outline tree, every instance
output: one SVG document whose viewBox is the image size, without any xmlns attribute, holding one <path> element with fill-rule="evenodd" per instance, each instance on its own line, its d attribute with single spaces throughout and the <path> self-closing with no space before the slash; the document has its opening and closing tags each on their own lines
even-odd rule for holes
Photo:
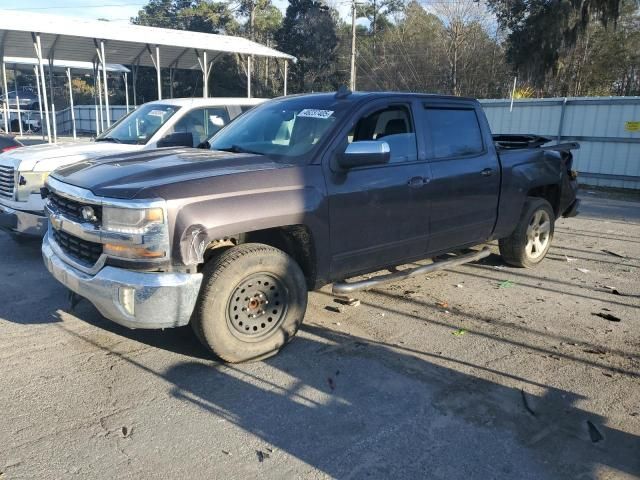
<svg viewBox="0 0 640 480">
<path fill-rule="evenodd" d="M 515 66 L 519 73 L 538 86 L 542 85 L 547 74 L 554 71 L 558 66 L 561 51 L 576 44 L 592 20 L 599 20 L 604 26 L 611 25 L 615 26 L 619 17 L 622 0 L 487 0 L 490 9 L 494 12 L 501 27 L 509 32 L 507 39 L 507 58 Z M 635 5 L 639 5 L 638 0 L 632 0 Z"/>
<path fill-rule="evenodd" d="M 338 38 L 336 32 L 336 22 L 329 8 L 319 1 L 315 0 L 291 0 L 281 27 L 274 36 L 279 49 L 297 57 L 298 61 L 292 65 L 290 85 L 292 91 L 301 92 L 335 89 L 344 80 L 336 69 Z"/>
<path fill-rule="evenodd" d="M 453 2 L 439 2 L 435 4 L 434 10 L 436 14 L 443 22 L 447 48 L 447 57 L 450 68 L 450 90 L 453 95 L 460 95 L 459 80 L 459 64 L 464 51 L 468 50 L 483 33 L 483 27 L 480 23 L 487 17 L 481 5 L 473 0 L 457 0 Z"/>
<path fill-rule="evenodd" d="M 132 19 L 132 23 L 142 25 L 183 30 L 232 35 L 237 35 L 242 30 L 233 12 L 228 3 L 203 0 L 150 0 L 148 4 L 141 9 L 137 17 Z M 224 55 L 217 61 L 213 70 L 213 78 L 209 85 L 210 89 L 222 96 L 241 95 L 246 91 L 243 85 L 243 69 L 236 56 Z M 174 96 L 181 96 L 188 97 L 196 95 L 200 95 L 202 87 L 202 75 L 200 71 L 176 70 L 174 80 Z M 139 75 L 139 98 L 146 100 L 155 97 L 155 84 L 151 76 L 156 74 L 151 69 L 141 67 Z M 162 77 L 165 82 L 168 78 Z"/>
<path fill-rule="evenodd" d="M 366 17 L 370 23 L 370 30 L 372 38 L 372 48 L 374 55 L 376 52 L 376 41 L 379 33 L 392 26 L 392 20 L 390 17 L 400 12 L 404 9 L 404 4 L 403 0 L 368 0 L 357 7 L 357 17 Z"/>
</svg>

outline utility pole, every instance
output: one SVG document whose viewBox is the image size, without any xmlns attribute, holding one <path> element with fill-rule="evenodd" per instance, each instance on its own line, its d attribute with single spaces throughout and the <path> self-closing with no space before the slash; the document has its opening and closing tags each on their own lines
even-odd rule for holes
<svg viewBox="0 0 640 480">
<path fill-rule="evenodd" d="M 355 63 L 356 55 L 356 0 L 352 0 L 352 31 L 351 54 L 351 59 L 350 82 L 350 90 L 355 92 L 356 88 L 356 67 Z"/>
<path fill-rule="evenodd" d="M 377 20 L 377 5 L 376 0 L 373 0 L 373 20 L 372 24 L 373 36 L 373 54 L 374 60 L 376 57 L 376 52 Z"/>
</svg>

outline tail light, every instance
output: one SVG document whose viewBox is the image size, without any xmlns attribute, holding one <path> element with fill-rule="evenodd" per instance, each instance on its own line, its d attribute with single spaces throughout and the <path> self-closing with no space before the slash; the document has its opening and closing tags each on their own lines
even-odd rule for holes
<svg viewBox="0 0 640 480">
<path fill-rule="evenodd" d="M 11 146 L 5 147 L 1 149 L 0 148 L 0 153 L 2 153 L 15 149 L 19 147 L 19 145 L 13 145 Z"/>
</svg>

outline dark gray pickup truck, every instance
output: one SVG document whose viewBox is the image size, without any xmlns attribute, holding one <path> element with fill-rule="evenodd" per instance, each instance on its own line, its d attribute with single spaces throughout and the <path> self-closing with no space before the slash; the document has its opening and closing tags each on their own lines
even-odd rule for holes
<svg viewBox="0 0 640 480">
<path fill-rule="evenodd" d="M 274 354 L 294 336 L 305 316 L 308 290 L 333 282 L 336 295 L 348 296 L 352 291 L 388 280 L 475 260 L 489 254 L 487 249 L 464 253 L 412 270 L 395 270 L 363 282 L 344 281 L 354 276 L 452 252 L 497 239 L 505 262 L 527 268 L 540 262 L 549 249 L 557 217 L 577 214 L 576 175 L 572 170 L 572 144 L 544 147 L 548 139 L 532 136 L 492 136 L 481 106 L 474 99 L 402 93 L 353 93 L 342 90 L 336 94 L 315 94 L 278 98 L 249 111 L 220 131 L 210 142 L 210 150 L 168 148 L 85 161 L 54 171 L 43 192 L 50 221 L 41 252 L 50 272 L 74 293 L 91 301 L 105 317 L 131 328 L 166 328 L 191 324 L 200 340 L 225 361 L 235 362 L 259 359 Z"/>
</svg>

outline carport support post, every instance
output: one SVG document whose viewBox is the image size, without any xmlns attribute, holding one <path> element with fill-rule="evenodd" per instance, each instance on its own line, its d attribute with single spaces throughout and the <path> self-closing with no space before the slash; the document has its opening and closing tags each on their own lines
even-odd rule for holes
<svg viewBox="0 0 640 480">
<path fill-rule="evenodd" d="M 57 143 L 57 117 L 54 103 L 53 102 L 51 106 L 52 108 L 52 121 L 53 133 L 54 143 Z"/>
<path fill-rule="evenodd" d="M 252 61 L 252 57 L 250 54 L 247 58 L 247 98 L 251 98 L 251 70 L 252 64 L 251 59 Z"/>
<path fill-rule="evenodd" d="M 93 77 L 94 83 L 93 88 L 93 92 L 95 112 L 95 118 L 96 136 L 100 134 L 99 121 L 98 101 L 97 94 L 98 90 L 97 73 L 97 65 L 94 60 Z"/>
<path fill-rule="evenodd" d="M 100 129 L 101 133 L 105 130 L 104 125 L 103 99 L 102 94 L 102 87 L 101 78 L 99 70 L 96 70 L 97 88 L 97 92 L 99 104 Z"/>
<path fill-rule="evenodd" d="M 109 101 L 108 94 L 108 89 L 107 70 L 105 54 L 104 46 L 104 42 L 102 39 L 100 42 L 100 51 L 101 55 L 100 58 L 102 65 L 103 85 L 105 101 L 105 109 L 107 128 L 111 126 Z"/>
<path fill-rule="evenodd" d="M 204 98 L 208 98 L 209 88 L 208 84 L 209 72 L 208 60 L 207 55 L 207 51 L 203 51 L 203 60 L 202 64 L 203 68 L 203 96 Z"/>
<path fill-rule="evenodd" d="M 19 96 L 16 92 L 16 105 L 18 121 L 19 129 L 19 134 L 21 138 L 23 135 L 23 131 L 21 119 L 21 115 L 20 102 Z M 14 71 L 14 76 L 15 74 L 15 69 Z"/>
<path fill-rule="evenodd" d="M 40 128 L 42 135 L 44 141 L 45 137 L 43 125 L 44 115 L 43 117 L 42 102 L 42 98 L 40 82 L 40 77 L 38 71 L 38 67 L 34 65 L 34 71 L 36 79 L 37 85 L 38 96 L 38 100 L 40 116 Z"/>
<path fill-rule="evenodd" d="M 284 83 L 283 81 L 284 93 L 283 91 L 284 96 L 287 96 L 287 87 L 288 67 L 288 61 L 286 58 L 284 61 Z"/>
<path fill-rule="evenodd" d="M 77 138 L 75 117 L 74 104 L 73 96 L 71 72 L 70 68 L 66 68 L 69 90 L 70 105 L 70 109 L 72 124 L 73 136 L 74 140 Z"/>
<path fill-rule="evenodd" d="M 49 113 L 49 109 L 45 77 L 40 34 L 32 34 L 34 38 L 34 46 L 39 64 L 40 77 L 42 82 L 41 86 L 42 90 L 44 103 L 47 132 L 48 143 L 52 143 L 51 128 L 51 123 Z"/>
<path fill-rule="evenodd" d="M 128 74 L 124 71 L 123 78 L 124 76 L 125 91 L 126 111 L 127 115 L 128 114 L 130 110 L 129 99 L 128 80 Z"/>
<path fill-rule="evenodd" d="M 4 61 L 4 57 L 3 55 L 2 62 L 3 89 L 5 97 L 3 104 L 4 108 L 4 128 L 7 133 L 9 132 L 9 127 L 10 123 L 8 118 L 9 114 L 8 102 L 9 100 L 7 84 L 6 71 L 6 66 Z"/>
<path fill-rule="evenodd" d="M 136 108 L 137 104 L 137 87 L 136 89 L 137 81 L 137 77 L 139 64 L 139 60 L 137 60 L 132 66 L 132 75 L 133 97 L 133 107 Z"/>
<path fill-rule="evenodd" d="M 13 69 L 14 81 L 14 88 L 16 96 L 16 105 L 19 133 L 20 137 L 24 136 L 23 135 L 23 131 L 21 117 L 20 101 L 18 92 L 17 71 L 15 64 Z"/>
<path fill-rule="evenodd" d="M 157 75 L 158 98 L 158 100 L 162 100 L 162 88 L 161 79 L 160 56 L 160 50 L 158 46 L 156 46 L 155 49 L 155 64 Z"/>
</svg>

